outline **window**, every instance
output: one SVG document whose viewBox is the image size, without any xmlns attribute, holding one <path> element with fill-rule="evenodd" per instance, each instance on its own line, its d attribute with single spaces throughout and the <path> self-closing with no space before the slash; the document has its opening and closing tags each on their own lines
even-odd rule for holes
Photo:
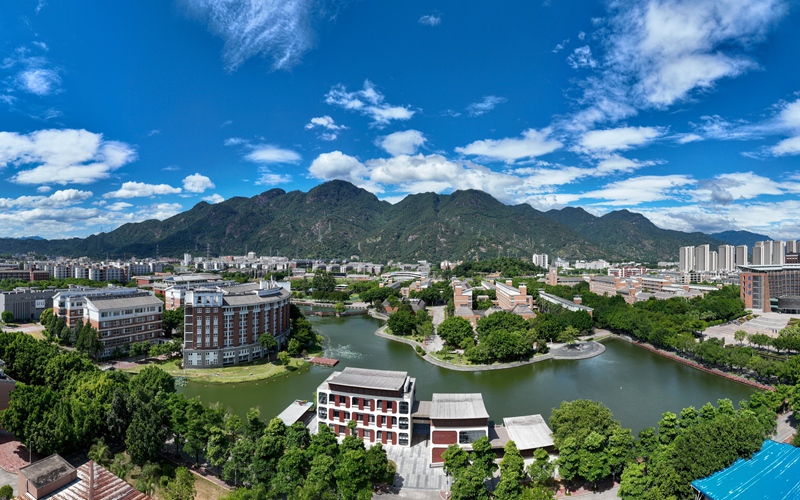
<svg viewBox="0 0 800 500">
<path fill-rule="evenodd" d="M 402 430 L 407 430 L 409 427 L 409 419 L 406 417 L 400 417 L 399 422 L 399 428 Z"/>
<path fill-rule="evenodd" d="M 323 392 L 318 394 L 318 400 L 319 404 L 327 404 L 328 400 L 327 395 L 328 394 Z"/>
<path fill-rule="evenodd" d="M 409 403 L 405 401 L 401 401 L 400 403 L 399 401 L 399 412 L 402 414 L 408 414 L 409 412 Z"/>
<path fill-rule="evenodd" d="M 470 444 L 482 437 L 486 436 L 486 432 L 481 430 L 477 431 L 459 431 L 459 444 Z"/>
<path fill-rule="evenodd" d="M 327 419 L 327 415 L 328 413 L 327 408 L 323 407 L 319 407 L 318 410 L 318 418 L 322 420 L 323 420 Z"/>
<path fill-rule="evenodd" d="M 383 435 L 383 431 L 379 430 L 376 433 L 376 438 L 377 440 L 381 440 Z"/>
<path fill-rule="evenodd" d="M 398 444 L 401 445 L 407 445 L 409 444 L 409 440 L 408 435 L 407 433 L 400 433 L 399 435 Z"/>
</svg>

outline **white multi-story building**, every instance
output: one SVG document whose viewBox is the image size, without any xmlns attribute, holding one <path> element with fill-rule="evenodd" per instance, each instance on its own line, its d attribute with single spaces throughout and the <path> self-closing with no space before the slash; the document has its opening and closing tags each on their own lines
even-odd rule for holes
<svg viewBox="0 0 800 500">
<path fill-rule="evenodd" d="M 367 445 L 377 442 L 388 445 L 410 446 L 412 430 L 411 413 L 415 398 L 416 380 L 408 376 L 407 372 L 376 370 L 348 367 L 342 371 L 331 374 L 317 389 L 317 407 L 318 425 L 328 425 L 336 435 L 344 436 L 351 432 L 347 425 L 351 420 L 356 423 L 355 434 L 364 440 Z"/>
<path fill-rule="evenodd" d="M 686 246 L 684 247 L 680 247 L 679 252 L 679 270 L 683 272 L 688 272 L 694 270 L 694 266 L 695 246 Z"/>
<path fill-rule="evenodd" d="M 700 245 L 695 247 L 694 252 L 695 252 L 694 259 L 694 270 L 699 272 L 706 271 L 710 271 L 710 245 L 706 244 L 704 245 Z"/>
<path fill-rule="evenodd" d="M 735 266 L 748 265 L 748 249 L 747 245 L 740 245 L 736 246 L 735 257 Z"/>
<path fill-rule="evenodd" d="M 722 271 L 732 271 L 736 269 L 736 260 L 735 262 L 736 254 L 736 248 L 732 245 L 727 244 L 719 246 L 718 251 L 718 260 L 719 262 L 718 269 Z"/>
<path fill-rule="evenodd" d="M 532 263 L 543 268 L 547 269 L 549 266 L 549 259 L 547 254 L 532 254 Z"/>
<path fill-rule="evenodd" d="M 53 298 L 53 311 L 56 316 L 64 319 L 68 326 L 73 326 L 79 319 L 83 319 L 84 315 L 84 307 L 88 297 L 111 296 L 117 297 L 126 296 L 132 296 L 140 291 L 135 288 L 117 287 L 109 285 L 105 288 L 77 287 L 71 287 L 67 290 L 60 290 Z"/>
<path fill-rule="evenodd" d="M 117 349 L 127 350 L 132 343 L 144 341 L 152 342 L 162 334 L 162 317 L 163 303 L 151 293 L 145 292 L 140 292 L 123 296 L 90 296 L 85 299 L 83 314 L 84 323 L 90 323 L 97 331 L 103 347 L 100 353 L 101 358 L 112 356 Z"/>
</svg>

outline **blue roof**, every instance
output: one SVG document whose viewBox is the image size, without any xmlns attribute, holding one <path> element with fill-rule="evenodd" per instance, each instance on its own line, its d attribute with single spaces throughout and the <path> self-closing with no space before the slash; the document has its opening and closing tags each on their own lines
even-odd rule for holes
<svg viewBox="0 0 800 500">
<path fill-rule="evenodd" d="M 784 500 L 800 498 L 800 448 L 768 440 L 763 443 L 761 450 L 757 452 L 748 460 L 739 459 L 730 466 L 706 478 L 693 481 L 692 486 L 712 500 Z"/>
</svg>

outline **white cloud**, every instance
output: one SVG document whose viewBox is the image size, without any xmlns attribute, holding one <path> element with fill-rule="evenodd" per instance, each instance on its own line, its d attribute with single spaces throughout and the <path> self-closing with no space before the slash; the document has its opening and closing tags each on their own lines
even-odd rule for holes
<svg viewBox="0 0 800 500">
<path fill-rule="evenodd" d="M 19 170 L 10 180 L 20 184 L 85 184 L 108 178 L 111 172 L 136 159 L 136 154 L 130 145 L 120 142 L 104 140 L 102 135 L 89 132 L 85 130 L 65 129 L 60 130 L 51 129 L 38 131 L 25 135 L 14 132 L 0 132 L 0 168 L 10 165 L 26 167 L 36 165 L 34 168 Z"/>
<path fill-rule="evenodd" d="M 252 147 L 252 151 L 244 157 L 248 160 L 257 163 L 262 163 L 266 164 L 273 163 L 296 163 L 301 160 L 301 156 L 296 152 L 292 150 L 280 148 L 273 145 L 257 145 Z"/>
<path fill-rule="evenodd" d="M 652 127 L 621 127 L 619 128 L 600 130 L 594 130 L 584 133 L 579 142 L 579 145 L 582 150 L 592 152 L 606 152 L 622 150 L 627 150 L 637 146 L 641 146 L 662 135 L 663 133 L 660 129 Z"/>
<path fill-rule="evenodd" d="M 196 173 L 183 178 L 183 187 L 187 192 L 196 193 L 201 193 L 208 189 L 214 188 L 215 184 L 206 176 Z"/>
<path fill-rule="evenodd" d="M 340 125 L 336 125 L 334 119 L 327 115 L 324 116 L 312 118 L 309 123 L 305 125 L 305 129 L 311 129 L 319 127 L 329 130 L 338 130 L 345 129 L 348 127 Z"/>
<path fill-rule="evenodd" d="M 507 98 L 491 95 L 483 97 L 482 101 L 475 102 L 468 105 L 466 109 L 470 116 L 480 116 L 494 109 L 499 104 L 506 102 Z"/>
<path fill-rule="evenodd" d="M 287 183 L 292 181 L 292 177 L 290 175 L 273 173 L 272 171 L 265 167 L 259 167 L 259 179 L 255 181 L 255 185 L 267 185 L 269 186 L 279 184 Z"/>
<path fill-rule="evenodd" d="M 36 190 L 37 192 L 42 193 L 47 193 L 51 191 L 53 189 L 49 186 L 39 186 Z"/>
<path fill-rule="evenodd" d="M 35 68 L 22 71 L 17 75 L 16 79 L 18 87 L 23 90 L 30 93 L 41 96 L 45 96 L 57 91 L 61 83 L 61 79 L 56 71 L 50 69 L 40 68 Z"/>
<path fill-rule="evenodd" d="M 0 198 L 0 208 L 27 207 L 64 207 L 82 202 L 91 197 L 94 193 L 87 191 L 83 191 L 74 189 L 58 190 L 49 196 L 23 196 L 16 198 Z"/>
<path fill-rule="evenodd" d="M 579 197 L 583 199 L 600 199 L 604 205 L 624 206 L 637 205 L 643 203 L 672 199 L 678 195 L 679 189 L 689 185 L 693 185 L 696 181 L 689 176 L 674 174 L 675 175 L 633 177 L 608 184 L 600 189 L 584 193 Z"/>
<path fill-rule="evenodd" d="M 226 199 L 217 193 L 215 193 L 211 195 L 203 198 L 203 200 L 209 202 L 207 203 L 215 204 L 223 202 Z"/>
<path fill-rule="evenodd" d="M 102 198 L 123 198 L 146 197 L 158 195 L 173 194 L 177 194 L 182 192 L 181 188 L 177 188 L 164 184 L 148 184 L 140 182 L 131 181 L 124 182 L 119 190 L 110 192 L 104 194 Z"/>
<path fill-rule="evenodd" d="M 222 143 L 226 146 L 233 146 L 245 144 L 248 142 L 246 139 L 235 137 L 230 137 L 232 138 L 228 138 Z"/>
<path fill-rule="evenodd" d="M 757 198 L 764 195 L 771 195 L 776 196 L 783 195 L 789 192 L 800 192 L 800 183 L 786 182 L 779 183 L 752 172 L 736 172 L 734 173 L 724 173 L 716 176 L 712 179 L 701 181 L 692 194 L 692 198 L 697 201 L 727 204 L 739 200 L 747 200 Z"/>
<path fill-rule="evenodd" d="M 357 158 L 344 154 L 338 150 L 332 152 L 320 154 L 310 165 L 308 170 L 310 177 L 322 180 L 331 180 L 335 179 L 346 180 L 358 185 L 362 185 L 364 177 L 368 175 L 368 171 L 365 165 L 360 162 Z"/>
<path fill-rule="evenodd" d="M 800 154 L 800 136 L 796 136 L 780 141 L 779 143 L 772 147 L 770 151 L 776 156 L 793 155 Z"/>
<path fill-rule="evenodd" d="M 575 49 L 573 52 L 567 59 L 568 64 L 574 69 L 585 68 L 595 68 L 598 64 L 593 57 L 589 46 L 584 46 Z"/>
<path fill-rule="evenodd" d="M 425 143 L 426 139 L 420 131 L 414 130 L 405 130 L 407 131 L 397 132 L 382 137 L 378 139 L 377 144 L 391 155 L 396 156 L 402 154 L 410 155 L 416 153 L 417 149 Z"/>
<path fill-rule="evenodd" d="M 418 21 L 420 25 L 421 24 L 433 27 L 439 25 L 441 22 L 441 16 L 437 14 L 432 14 L 428 15 L 422 15 Z"/>
<path fill-rule="evenodd" d="M 565 39 L 560 43 L 556 45 L 552 51 L 553 53 L 557 53 L 564 49 L 566 46 L 570 41 L 570 39 Z"/>
<path fill-rule="evenodd" d="M 365 80 L 363 90 L 348 92 L 343 84 L 335 85 L 325 96 L 325 102 L 369 117 L 373 120 L 373 125 L 380 126 L 385 126 L 393 120 L 409 120 L 416 112 L 408 106 L 396 106 L 386 103 L 384 95 L 379 92 L 369 80 Z"/>
<path fill-rule="evenodd" d="M 612 174 L 615 173 L 628 173 L 636 170 L 640 168 L 655 165 L 657 162 L 649 160 L 647 161 L 641 161 L 634 159 L 625 158 L 617 154 L 612 154 L 600 158 L 595 170 L 595 175 L 599 176 Z"/>
<path fill-rule="evenodd" d="M 454 150 L 458 153 L 511 163 L 519 159 L 532 158 L 550 153 L 562 147 L 562 143 L 550 137 L 552 131 L 549 127 L 541 130 L 527 129 L 522 134 L 522 138 L 506 138 L 497 140 L 489 139 L 476 141 L 464 147 L 458 147 Z"/>
<path fill-rule="evenodd" d="M 183 0 L 189 12 L 207 23 L 210 31 L 224 40 L 223 56 L 226 70 L 234 71 L 249 58 L 258 55 L 271 57 L 273 69 L 288 69 L 299 63 L 302 55 L 313 47 L 315 35 L 312 22 L 331 7 L 329 2 L 319 2 L 312 0 Z"/>
<path fill-rule="evenodd" d="M 310 129 L 321 128 L 328 131 L 320 134 L 319 138 L 323 140 L 330 141 L 335 140 L 338 136 L 338 131 L 349 128 L 343 125 L 337 125 L 334 120 L 334 119 L 327 115 L 324 116 L 312 118 L 309 123 L 305 125 L 305 129 L 310 130 Z"/>
<path fill-rule="evenodd" d="M 598 66 L 599 73 L 586 79 L 582 102 L 586 107 L 572 118 L 571 126 L 576 129 L 591 128 L 594 123 L 633 116 L 641 109 L 664 109 L 677 102 L 691 98 L 694 92 L 711 89 L 719 79 L 735 77 L 759 66 L 747 53 L 753 46 L 764 39 L 767 33 L 788 10 L 786 0 L 634 0 L 613 3 L 605 26 L 598 33 L 604 36 L 605 54 Z"/>
</svg>

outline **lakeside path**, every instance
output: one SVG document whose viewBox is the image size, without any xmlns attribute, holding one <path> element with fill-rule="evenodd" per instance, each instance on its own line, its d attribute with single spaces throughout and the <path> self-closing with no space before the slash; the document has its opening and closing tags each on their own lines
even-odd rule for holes
<svg viewBox="0 0 800 500">
<path fill-rule="evenodd" d="M 697 362 L 680 356 L 674 353 L 654 347 L 648 344 L 642 343 L 623 335 L 615 334 L 606 330 L 597 330 L 607 335 L 603 338 L 618 338 L 624 340 L 642 348 L 673 360 L 690 367 L 736 382 L 762 390 L 773 391 L 774 387 L 756 382 L 737 375 L 734 375 L 715 368 L 709 368 Z"/>
<path fill-rule="evenodd" d="M 506 369 L 532 364 L 538 362 L 552 359 L 559 360 L 574 360 L 585 359 L 600 355 L 605 351 L 605 346 L 597 342 L 589 341 L 580 344 L 579 348 L 567 346 L 563 344 L 554 344 L 547 354 L 538 355 L 531 359 L 524 361 L 509 363 L 499 363 L 491 365 L 469 365 L 465 366 L 448 363 L 434 358 L 427 353 L 421 356 L 425 361 L 437 366 L 456 371 L 473 372 Z M 375 335 L 390 340 L 407 344 L 416 349 L 416 345 L 422 347 L 420 343 L 410 339 L 399 337 L 386 333 L 387 326 L 385 325 L 375 331 Z"/>
</svg>

